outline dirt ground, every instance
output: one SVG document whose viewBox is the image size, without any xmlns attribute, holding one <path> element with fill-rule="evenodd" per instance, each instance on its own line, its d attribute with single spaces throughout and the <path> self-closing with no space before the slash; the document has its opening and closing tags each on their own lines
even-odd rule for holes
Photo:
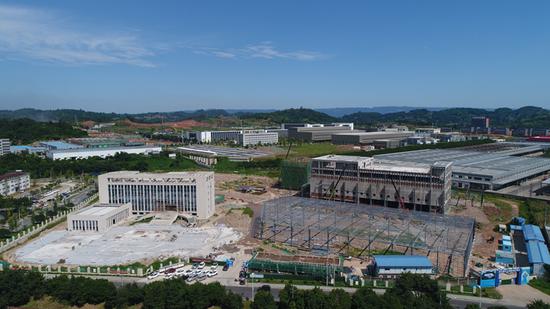
<svg viewBox="0 0 550 309">
<path fill-rule="evenodd" d="M 498 248 L 498 241 L 503 236 L 494 230 L 498 224 L 505 224 L 509 222 L 511 218 L 518 215 L 519 211 L 519 206 L 513 202 L 498 199 L 501 206 L 500 208 L 494 203 L 489 201 L 485 201 L 482 208 L 479 201 L 475 201 L 461 199 L 457 206 L 457 200 L 452 199 L 450 204 L 454 205 L 451 214 L 474 218 L 476 221 L 476 235 L 472 253 L 471 264 L 482 263 L 486 267 L 494 261 L 495 252 Z M 510 206 L 508 207 L 502 207 L 503 204 Z"/>
</svg>

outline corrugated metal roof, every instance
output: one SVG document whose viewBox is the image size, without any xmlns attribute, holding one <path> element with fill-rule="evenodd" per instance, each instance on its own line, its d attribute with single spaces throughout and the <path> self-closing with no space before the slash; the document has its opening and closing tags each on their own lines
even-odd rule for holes
<svg viewBox="0 0 550 309">
<path fill-rule="evenodd" d="M 541 241 L 543 242 L 545 241 L 541 231 L 539 227 L 535 225 L 529 224 L 523 226 L 523 231 L 524 237 L 526 241 L 535 240 Z"/>
<path fill-rule="evenodd" d="M 432 264 L 430 260 L 425 256 L 419 256 L 397 255 L 375 255 L 374 258 L 376 263 L 380 268 L 387 267 L 402 268 L 411 267 L 416 267 L 431 268 Z"/>
<path fill-rule="evenodd" d="M 543 263 L 546 264 L 550 264 L 550 254 L 547 247 L 545 243 L 539 241 L 533 240 L 527 242 L 527 247 L 528 259 L 530 264 L 539 264 Z"/>
</svg>

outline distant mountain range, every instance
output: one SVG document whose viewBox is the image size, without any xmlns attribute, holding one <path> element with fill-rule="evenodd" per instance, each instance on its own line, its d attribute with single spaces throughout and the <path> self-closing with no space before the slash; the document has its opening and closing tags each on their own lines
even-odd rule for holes
<svg viewBox="0 0 550 309">
<path fill-rule="evenodd" d="M 470 126 L 471 118 L 475 116 L 486 116 L 491 118 L 491 126 L 516 128 L 523 127 L 550 128 L 550 111 L 539 107 L 526 106 L 518 109 L 502 108 L 492 110 L 469 108 L 438 108 L 420 109 L 406 106 L 395 107 L 337 108 L 314 109 L 300 108 L 280 110 L 227 110 L 219 109 L 188 111 L 164 112 L 155 112 L 135 114 L 126 114 L 91 112 L 82 110 L 66 109 L 51 110 L 21 109 L 12 111 L 6 110 L 0 110 L 0 118 L 14 119 L 27 118 L 37 121 L 70 122 L 78 122 L 88 120 L 99 122 L 106 122 L 129 119 L 135 122 L 154 123 L 178 121 L 192 119 L 199 121 L 227 118 L 252 122 L 257 120 L 263 123 L 276 124 L 284 122 L 304 122 L 321 123 L 342 121 L 355 123 L 360 126 L 370 126 L 393 123 L 413 125 L 430 125 L 459 128 Z"/>
</svg>

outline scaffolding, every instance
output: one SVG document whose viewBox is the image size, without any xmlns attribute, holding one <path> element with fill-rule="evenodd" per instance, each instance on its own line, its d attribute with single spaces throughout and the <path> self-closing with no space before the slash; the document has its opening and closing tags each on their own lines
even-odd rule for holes
<svg viewBox="0 0 550 309">
<path fill-rule="evenodd" d="M 468 273 L 468 263 L 472 248 L 475 229 L 475 220 L 470 218 L 375 206 L 296 197 L 285 197 L 264 202 L 261 215 L 255 223 L 254 233 L 256 237 L 263 240 L 283 243 L 314 254 L 335 255 L 346 254 L 361 258 L 374 254 L 385 254 L 392 253 L 428 256 L 434 264 L 437 273 L 463 277 Z"/>
</svg>

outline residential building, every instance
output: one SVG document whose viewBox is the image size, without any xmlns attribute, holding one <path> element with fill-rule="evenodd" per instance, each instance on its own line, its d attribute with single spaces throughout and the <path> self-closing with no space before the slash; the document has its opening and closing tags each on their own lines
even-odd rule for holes
<svg viewBox="0 0 550 309">
<path fill-rule="evenodd" d="M 368 157 L 345 156 L 339 155 L 327 155 L 312 159 L 310 182 L 310 197 L 382 206 L 403 208 L 444 213 L 451 197 L 452 171 L 452 163 L 443 161 L 437 162 L 430 165 L 386 160 L 379 160 Z"/>
<path fill-rule="evenodd" d="M 7 196 L 15 193 L 24 191 L 29 189 L 31 184 L 30 180 L 30 176 L 28 173 L 20 171 L 17 171 L 8 173 L 0 175 L 0 195 Z"/>
<path fill-rule="evenodd" d="M 9 139 L 0 139 L 0 156 L 10 153 L 10 146 L 11 144 Z"/>
<path fill-rule="evenodd" d="M 181 172 L 159 173 L 142 173 L 134 171 L 119 171 L 98 175 L 99 199 L 100 203 L 117 204 L 132 203 L 132 213 L 141 215 L 153 212 L 164 211 L 174 211 L 184 215 L 195 216 L 201 219 L 206 219 L 213 215 L 215 209 L 214 172 Z"/>
<path fill-rule="evenodd" d="M 102 148 L 83 148 L 77 149 L 55 150 L 51 150 L 46 153 L 47 157 L 53 160 L 76 159 L 85 159 L 93 157 L 97 157 L 104 158 L 113 156 L 119 153 L 136 154 L 148 155 L 151 154 L 157 154 L 161 152 L 162 148 L 158 146 L 137 146 L 133 147 L 124 147 Z"/>
<path fill-rule="evenodd" d="M 471 126 L 474 128 L 484 128 L 486 129 L 490 127 L 490 118 L 484 116 L 481 116 L 477 117 L 472 117 L 471 122 Z"/>
<path fill-rule="evenodd" d="M 84 208 L 76 212 L 69 214 L 67 218 L 67 228 L 69 231 L 92 232 L 98 232 L 103 233 L 110 229 L 110 228 L 123 222 L 132 216 L 132 210 L 131 203 L 126 203 L 122 204 L 96 204 L 92 206 Z"/>
</svg>

